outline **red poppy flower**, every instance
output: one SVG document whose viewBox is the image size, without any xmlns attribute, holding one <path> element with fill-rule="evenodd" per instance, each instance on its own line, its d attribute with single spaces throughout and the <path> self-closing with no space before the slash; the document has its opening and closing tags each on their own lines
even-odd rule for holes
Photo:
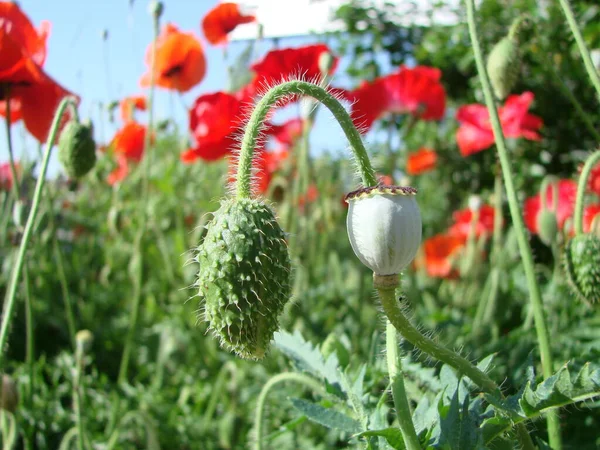
<svg viewBox="0 0 600 450">
<path fill-rule="evenodd" d="M 470 235 L 472 227 L 474 226 L 475 236 L 479 237 L 484 234 L 490 235 L 493 233 L 495 212 L 494 207 L 490 205 L 482 205 L 477 212 L 477 222 L 473 224 L 473 216 L 474 212 L 469 208 L 464 209 L 454 212 L 453 217 L 455 223 L 449 228 L 449 234 L 460 237 L 466 238 Z"/>
<path fill-rule="evenodd" d="M 41 66 L 44 62 L 46 54 L 45 42 L 49 31 L 49 26 L 46 22 L 41 31 L 36 31 L 27 17 L 23 14 L 15 3 L 3 1 L 0 5 L 0 115 L 6 116 L 6 100 L 10 98 L 10 122 L 13 123 L 22 118 L 28 131 L 40 142 L 45 142 L 57 107 L 64 97 L 72 94 L 57 83 L 42 70 Z M 64 124 L 68 119 L 68 112 L 63 119 Z"/>
<path fill-rule="evenodd" d="M 458 277 L 458 272 L 453 266 L 453 260 L 464 246 L 464 239 L 458 236 L 446 234 L 438 234 L 424 241 L 422 249 L 422 253 L 417 259 L 415 263 L 417 267 L 424 267 L 428 275 L 432 277 L 445 278 L 454 278 Z"/>
<path fill-rule="evenodd" d="M 301 118 L 294 118 L 280 125 L 276 125 L 272 124 L 267 133 L 272 136 L 280 143 L 287 146 L 293 146 L 297 140 L 301 137 L 303 132 L 304 122 Z"/>
<path fill-rule="evenodd" d="M 394 185 L 394 182 L 392 177 L 388 175 L 378 175 L 378 177 L 377 177 L 380 184 L 390 186 Z"/>
<path fill-rule="evenodd" d="M 324 53 L 332 54 L 331 50 L 324 44 L 315 44 L 297 48 L 290 48 L 278 49 L 268 52 L 262 60 L 253 64 L 250 69 L 256 74 L 253 80 L 250 84 L 243 88 L 241 92 L 245 99 L 252 98 L 266 88 L 282 81 L 300 77 L 307 80 L 319 80 L 323 78 L 320 67 L 319 62 Z M 333 63 L 329 70 L 329 76 L 335 72 L 340 58 L 334 57 Z M 292 97 L 286 100 L 288 102 L 296 100 L 296 98 Z"/>
<path fill-rule="evenodd" d="M 216 92 L 208 94 L 204 94 L 197 98 L 190 111 L 189 127 L 194 139 L 195 145 L 181 155 L 181 159 L 187 163 L 200 159 L 208 161 L 214 161 L 229 155 L 236 144 L 236 137 L 242 125 L 242 115 L 243 103 L 233 95 L 225 92 Z"/>
<path fill-rule="evenodd" d="M 559 180 L 556 187 L 558 193 L 557 206 L 555 213 L 559 229 L 563 229 L 566 221 L 573 215 L 577 188 L 577 184 L 571 180 Z M 541 210 L 541 197 L 539 193 L 538 195 L 526 199 L 524 203 L 524 216 L 525 224 L 532 233 L 538 234 L 538 216 Z M 555 189 L 553 185 L 549 185 L 546 191 L 546 208 L 553 212 L 554 204 L 554 191 Z"/>
<path fill-rule="evenodd" d="M 251 15 L 243 15 L 237 3 L 226 2 L 218 5 L 207 13 L 202 22 L 202 27 L 206 38 L 211 44 L 216 45 L 226 43 L 228 34 L 234 30 L 239 25 L 253 22 L 257 19 Z"/>
<path fill-rule="evenodd" d="M 355 123 L 364 132 L 368 131 L 376 120 L 388 113 L 410 114 L 423 120 L 440 120 L 443 116 L 445 111 L 446 93 L 440 82 L 441 71 L 435 68 L 423 66 L 408 68 L 403 66 L 397 72 L 378 78 L 371 82 L 365 82 L 349 95 L 354 98 L 352 113 Z"/>
<path fill-rule="evenodd" d="M 126 123 L 123 127 L 116 132 L 110 145 L 115 153 L 126 158 L 126 160 L 138 162 L 142 159 L 144 148 L 146 132 L 146 126 L 140 124 L 134 121 L 131 121 Z"/>
<path fill-rule="evenodd" d="M 186 92 L 199 83 L 204 78 L 206 70 L 206 61 L 201 42 L 191 33 L 182 33 L 175 25 L 167 24 L 163 29 L 156 42 L 155 82 L 157 86 L 181 92 Z M 141 77 L 141 87 L 149 87 L 152 75 L 148 72 Z M 146 55 L 146 63 L 150 69 L 152 45 L 149 45 Z"/>
<path fill-rule="evenodd" d="M 298 206 L 301 208 L 308 204 L 315 202 L 319 196 L 319 192 L 317 186 L 314 184 L 310 184 L 307 189 L 305 193 L 301 194 L 298 198 Z"/>
<path fill-rule="evenodd" d="M 595 225 L 596 227 L 600 226 L 600 204 L 593 204 L 585 207 L 583 213 L 583 229 L 584 233 L 588 233 L 592 231 L 592 225 Z"/>
<path fill-rule="evenodd" d="M 133 115 L 135 110 L 145 111 L 147 107 L 146 96 L 138 95 L 134 96 L 127 97 L 120 101 L 119 105 L 120 109 L 120 114 L 122 121 L 127 122 L 134 119 Z"/>
<path fill-rule="evenodd" d="M 462 156 L 468 156 L 486 149 L 494 144 L 494 138 L 486 106 L 479 104 L 471 104 L 460 107 L 457 112 L 456 117 L 460 125 L 455 138 Z M 544 123 L 541 118 L 528 112 L 530 106 L 534 99 L 534 93 L 526 92 L 520 95 L 510 95 L 503 106 L 499 108 L 499 115 L 504 134 L 508 138 L 522 138 L 537 141 L 542 139 L 538 132 Z"/>
<path fill-rule="evenodd" d="M 117 167 L 111 172 L 107 178 L 107 181 L 111 186 L 120 182 L 126 178 L 129 172 L 129 165 L 127 157 L 123 154 L 119 154 L 117 157 Z"/>
<path fill-rule="evenodd" d="M 0 164 L 0 191 L 7 191 L 7 192 L 11 191 L 13 183 L 13 176 L 9 161 L 4 163 Z M 21 168 L 19 164 L 15 162 L 15 168 L 17 172 L 17 176 L 20 177 Z"/>
<path fill-rule="evenodd" d="M 591 192 L 596 194 L 600 196 L 600 164 L 597 164 L 591 171 L 590 175 L 588 179 L 588 190 Z"/>
<path fill-rule="evenodd" d="M 407 162 L 406 169 L 407 173 L 411 175 L 416 175 L 421 174 L 427 172 L 431 170 L 436 166 L 437 160 L 437 154 L 435 151 L 425 148 L 421 148 L 416 152 L 409 154 Z"/>
</svg>

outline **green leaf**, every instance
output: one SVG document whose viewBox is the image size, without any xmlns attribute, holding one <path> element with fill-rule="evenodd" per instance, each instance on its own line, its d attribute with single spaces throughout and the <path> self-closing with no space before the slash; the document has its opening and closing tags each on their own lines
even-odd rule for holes
<svg viewBox="0 0 600 450">
<path fill-rule="evenodd" d="M 354 437 L 381 437 L 385 438 L 387 442 L 393 449 L 400 450 L 405 450 L 406 448 L 400 429 L 391 427 L 385 429 L 365 431 L 355 435 Z"/>
<path fill-rule="evenodd" d="M 281 351 L 294 361 L 298 369 L 305 371 L 319 378 L 325 379 L 330 384 L 340 389 L 342 385 L 338 363 L 335 353 L 330 354 L 326 361 L 321 352 L 310 343 L 304 340 L 301 334 L 297 331 L 292 335 L 284 331 L 275 332 L 274 339 L 274 345 Z"/>
<path fill-rule="evenodd" d="M 473 413 L 469 409 L 469 400 L 468 396 L 464 399 L 461 409 L 459 401 L 459 389 L 457 389 L 452 398 L 449 409 L 446 414 L 441 417 L 440 425 L 441 431 L 439 443 L 441 447 L 453 450 L 475 450 L 482 447 L 483 440 L 481 431 L 478 426 L 477 419 L 479 415 L 480 403 L 476 400 L 473 404 Z"/>
<path fill-rule="evenodd" d="M 291 401 L 293 406 L 303 414 L 310 420 L 329 428 L 344 431 L 353 434 L 355 434 L 361 431 L 361 426 L 359 422 L 342 413 L 302 399 L 292 398 Z"/>
</svg>

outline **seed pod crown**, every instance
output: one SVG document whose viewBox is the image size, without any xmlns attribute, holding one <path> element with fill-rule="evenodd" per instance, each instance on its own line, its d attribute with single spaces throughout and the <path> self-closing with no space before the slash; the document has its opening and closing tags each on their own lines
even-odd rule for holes
<svg viewBox="0 0 600 450">
<path fill-rule="evenodd" d="M 580 299 L 589 302 L 596 302 L 600 301 L 600 239 L 593 234 L 580 234 L 571 239 L 566 245 L 564 255 L 564 267 L 567 278 L 572 289 Z"/>
<path fill-rule="evenodd" d="M 72 178 L 80 178 L 89 172 L 94 166 L 96 162 L 96 145 L 93 138 L 91 124 L 80 123 L 75 120 L 71 120 L 66 125 L 61 133 L 58 146 L 58 158 L 65 170 L 68 176 Z"/>
<path fill-rule="evenodd" d="M 291 265 L 285 236 L 270 207 L 260 200 L 246 198 L 231 200 L 224 200 L 207 227 L 207 234 L 198 249 L 197 257 L 200 267 L 197 282 L 200 297 L 204 302 L 204 317 L 213 331 L 220 339 L 222 346 L 246 359 L 259 359 L 263 357 L 270 341 L 278 327 L 278 318 L 291 294 L 290 270 Z"/>
</svg>

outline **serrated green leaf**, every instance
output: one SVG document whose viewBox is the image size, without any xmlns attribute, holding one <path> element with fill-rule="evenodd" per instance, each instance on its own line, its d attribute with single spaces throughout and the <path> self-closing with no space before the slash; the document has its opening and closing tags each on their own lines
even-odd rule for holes
<svg viewBox="0 0 600 450">
<path fill-rule="evenodd" d="M 472 414 L 469 408 L 469 400 L 466 396 L 460 408 L 458 389 L 454 394 L 451 401 L 450 406 L 445 415 L 441 417 L 440 424 L 441 431 L 439 439 L 440 447 L 452 450 L 475 450 L 481 448 L 483 440 L 481 431 L 476 420 L 476 410 Z M 474 409 L 479 409 L 477 402 Z"/>
<path fill-rule="evenodd" d="M 294 361 L 299 370 L 305 371 L 319 378 L 324 379 L 333 386 L 341 389 L 342 386 L 337 358 L 334 352 L 326 360 L 320 352 L 310 343 L 305 340 L 297 330 L 293 335 L 284 331 L 275 332 L 274 339 L 274 345 L 281 351 Z"/>
<path fill-rule="evenodd" d="M 393 449 L 400 450 L 405 450 L 406 448 L 400 429 L 391 427 L 384 429 L 378 430 L 374 430 L 364 431 L 354 436 L 357 437 L 381 437 L 385 438 L 387 442 Z"/>
<path fill-rule="evenodd" d="M 310 420 L 326 427 L 355 434 L 361 431 L 361 426 L 359 422 L 342 413 L 302 399 L 292 398 L 291 401 L 293 406 Z"/>
</svg>

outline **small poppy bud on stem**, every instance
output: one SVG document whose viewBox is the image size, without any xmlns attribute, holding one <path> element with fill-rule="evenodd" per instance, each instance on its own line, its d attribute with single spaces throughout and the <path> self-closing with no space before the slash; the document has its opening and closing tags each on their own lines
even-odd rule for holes
<svg viewBox="0 0 600 450">
<path fill-rule="evenodd" d="M 149 7 L 149 12 L 153 17 L 156 20 L 160 19 L 164 11 L 164 6 L 163 2 L 154 0 L 150 2 Z"/>
<path fill-rule="evenodd" d="M 80 178 L 87 174 L 95 165 L 96 161 L 96 144 L 93 138 L 93 131 L 91 122 L 80 123 L 75 117 L 67 123 L 62 131 L 59 139 L 58 150 L 58 158 L 65 170 L 68 176 L 75 179 Z"/>
<path fill-rule="evenodd" d="M 541 207 L 536 220 L 539 236 L 542 242 L 547 245 L 550 245 L 555 242 L 559 231 L 556 213 L 558 204 L 558 199 L 559 195 L 556 177 L 552 176 L 546 176 L 541 185 L 539 193 L 540 197 Z M 552 197 L 552 206 L 547 205 L 547 193 L 549 185 L 551 187 Z"/>
</svg>

